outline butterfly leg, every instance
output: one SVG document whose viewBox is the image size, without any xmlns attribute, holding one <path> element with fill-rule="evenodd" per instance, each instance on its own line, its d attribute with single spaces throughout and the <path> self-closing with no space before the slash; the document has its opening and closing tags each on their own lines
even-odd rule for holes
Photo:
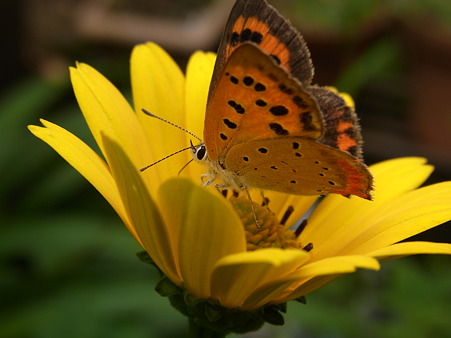
<svg viewBox="0 0 451 338">
<path fill-rule="evenodd" d="M 253 202 L 253 201 L 250 194 L 248 189 L 246 188 L 248 187 L 242 186 L 244 187 L 239 187 L 243 190 L 245 190 L 249 200 L 250 201 L 253 214 L 255 223 L 258 229 L 262 228 L 258 221 L 255 209 Z"/>
<path fill-rule="evenodd" d="M 210 174 L 206 173 L 207 174 L 202 174 L 201 177 L 201 181 L 203 186 L 207 186 L 213 183 L 216 178 L 217 177 L 212 177 Z M 208 178 L 208 179 L 206 182 L 205 179 L 206 179 Z"/>
<path fill-rule="evenodd" d="M 215 187 L 220 194 L 223 195 L 223 190 L 220 189 L 225 189 L 230 188 L 230 185 L 226 184 L 215 184 Z"/>
<path fill-rule="evenodd" d="M 253 201 L 249 192 L 249 191 L 246 186 L 241 186 L 240 189 L 245 191 L 250 202 L 252 211 L 253 213 L 255 223 L 257 227 L 258 228 L 259 228 L 260 230 L 261 226 L 258 221 Z M 230 188 L 230 184 L 215 184 L 215 188 L 219 191 L 218 192 L 222 194 L 221 188 L 222 189 L 226 188 Z"/>
</svg>

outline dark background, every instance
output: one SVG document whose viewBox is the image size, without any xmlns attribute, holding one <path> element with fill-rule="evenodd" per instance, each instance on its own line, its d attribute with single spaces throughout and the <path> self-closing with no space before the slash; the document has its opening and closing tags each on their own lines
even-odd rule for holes
<svg viewBox="0 0 451 338">
<path fill-rule="evenodd" d="M 133 255 L 140 249 L 101 196 L 50 148 L 31 135 L 25 126 L 37 123 L 41 117 L 63 126 L 92 145 L 92 140 L 82 118 L 71 89 L 67 68 L 77 61 L 86 62 L 101 71 L 130 98 L 129 58 L 132 47 L 137 43 L 152 41 L 159 43 L 184 67 L 190 54 L 196 49 L 215 50 L 232 1 L 183 0 L 115 0 L 76 1 L 26 0 L 19 1 L 5 0 L 0 3 L 1 65 L 0 90 L 0 337 L 140 337 L 181 336 L 185 334 L 186 320 L 152 290 L 159 275 Z M 302 32 L 311 51 L 316 71 L 315 82 L 321 85 L 332 85 L 353 95 L 363 129 L 365 161 L 369 164 L 393 157 L 424 156 L 437 168 L 427 184 L 451 179 L 451 2 L 435 0 L 395 1 L 358 0 L 337 1 L 327 0 L 273 0 L 273 4 Z M 384 264 L 381 272 L 361 271 L 351 276 L 347 276 L 307 297 L 308 305 L 290 304 L 285 328 L 267 327 L 254 335 L 260 337 L 422 337 L 430 336 L 451 337 L 451 277 L 449 257 L 413 257 Z M 451 242 L 450 226 L 444 225 L 417 237 L 423 240 Z"/>
</svg>

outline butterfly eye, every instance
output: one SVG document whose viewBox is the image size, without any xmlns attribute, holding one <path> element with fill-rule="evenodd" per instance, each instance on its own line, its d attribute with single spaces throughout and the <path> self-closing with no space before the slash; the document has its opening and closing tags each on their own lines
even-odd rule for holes
<svg viewBox="0 0 451 338">
<path fill-rule="evenodd" d="M 206 159 L 206 155 L 207 155 L 206 149 L 204 145 L 201 145 L 196 149 L 195 154 L 197 160 L 202 160 Z"/>
</svg>

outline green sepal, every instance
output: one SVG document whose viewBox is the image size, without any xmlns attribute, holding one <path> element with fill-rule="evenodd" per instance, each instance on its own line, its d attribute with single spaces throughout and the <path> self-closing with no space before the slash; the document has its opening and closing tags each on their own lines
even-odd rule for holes
<svg viewBox="0 0 451 338">
<path fill-rule="evenodd" d="M 299 297 L 294 299 L 294 301 L 296 301 L 303 304 L 307 304 L 307 301 L 305 296 L 301 296 Z"/>
<path fill-rule="evenodd" d="M 151 265 L 155 267 L 158 271 L 160 275 L 161 276 L 165 275 L 161 271 L 156 264 L 152 259 L 149 254 L 145 251 L 141 251 L 136 254 L 139 259 L 143 262 Z"/>
<path fill-rule="evenodd" d="M 266 307 L 264 313 L 264 320 L 270 324 L 279 326 L 284 324 L 284 318 L 282 314 L 280 313 L 286 313 L 287 308 L 286 303 L 281 303 L 283 304 L 279 304 Z"/>
<path fill-rule="evenodd" d="M 178 295 L 180 294 L 179 290 L 180 291 L 178 287 L 168 279 L 166 278 L 162 278 L 157 284 L 155 288 L 158 294 L 159 294 L 164 297 L 170 297 L 174 295 Z"/>
</svg>

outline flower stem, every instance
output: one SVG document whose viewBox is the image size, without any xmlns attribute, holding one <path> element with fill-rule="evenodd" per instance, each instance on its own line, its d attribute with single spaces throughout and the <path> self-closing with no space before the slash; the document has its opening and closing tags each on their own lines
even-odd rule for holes
<svg viewBox="0 0 451 338">
<path fill-rule="evenodd" d="M 192 338 L 222 338 L 226 336 L 226 334 L 218 332 L 206 327 L 200 326 L 197 324 L 191 319 L 189 319 L 189 337 Z"/>
</svg>

